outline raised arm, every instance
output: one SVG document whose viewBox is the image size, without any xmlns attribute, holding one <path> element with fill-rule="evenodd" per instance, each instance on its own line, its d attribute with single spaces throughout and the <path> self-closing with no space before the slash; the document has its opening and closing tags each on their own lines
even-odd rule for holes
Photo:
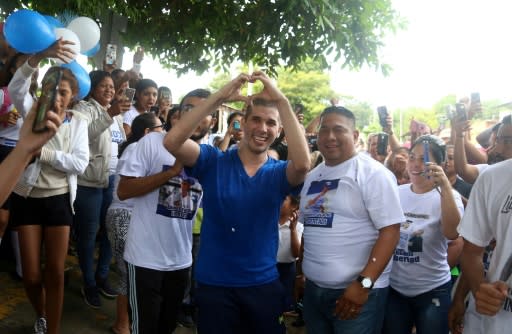
<svg viewBox="0 0 512 334">
<path fill-rule="evenodd" d="M 249 76 L 245 74 L 241 74 L 231 81 L 215 93 L 211 95 L 202 103 L 189 112 L 182 114 L 180 120 L 167 134 L 164 139 L 164 145 L 168 151 L 172 154 L 186 166 L 190 167 L 195 165 L 200 153 L 199 145 L 188 138 L 192 135 L 197 126 L 212 110 L 216 110 L 222 103 L 237 100 L 245 100 L 246 98 L 240 96 L 240 87 L 249 80 Z"/>
<path fill-rule="evenodd" d="M 287 168 L 286 173 L 288 181 L 291 185 L 298 185 L 302 183 L 310 167 L 310 157 L 309 150 L 304 131 L 293 111 L 288 99 L 284 95 L 263 72 L 257 71 L 251 77 L 252 80 L 258 80 L 263 83 L 264 89 L 261 93 L 253 96 L 253 98 L 262 97 L 276 102 L 283 127 L 285 132 L 288 145 L 288 158 L 289 162 Z"/>
<path fill-rule="evenodd" d="M 468 128 L 469 130 L 469 121 L 455 121 L 452 123 L 452 127 L 455 131 L 454 148 L 454 165 L 456 173 L 464 180 L 469 183 L 474 183 L 476 180 L 479 174 L 478 168 L 476 166 L 470 165 L 467 161 L 465 146 L 465 133 Z"/>
<path fill-rule="evenodd" d="M 28 114 L 20 131 L 20 138 L 15 148 L 0 165 L 0 203 L 3 203 L 14 187 L 25 169 L 25 167 L 39 151 L 43 145 L 53 137 L 61 124 L 61 120 L 57 113 L 50 111 L 47 112 L 47 119 L 46 123 L 47 131 L 40 133 L 33 133 L 31 129 L 35 116 L 35 111 L 33 110 Z"/>
</svg>

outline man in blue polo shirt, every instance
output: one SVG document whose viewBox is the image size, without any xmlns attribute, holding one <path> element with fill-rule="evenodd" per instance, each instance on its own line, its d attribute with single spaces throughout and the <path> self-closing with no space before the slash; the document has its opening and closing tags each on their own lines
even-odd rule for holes
<svg viewBox="0 0 512 334">
<path fill-rule="evenodd" d="M 207 99 L 204 103 L 182 116 L 179 123 L 169 131 L 164 141 L 165 147 L 187 167 L 187 173 L 200 181 L 204 191 L 203 203 L 204 213 L 201 234 L 201 243 L 196 270 L 196 279 L 198 283 L 197 300 L 199 311 L 198 328 L 200 332 L 217 333 L 284 333 L 285 327 L 281 320 L 285 297 L 283 288 L 279 282 L 276 266 L 276 256 L 278 244 L 278 221 L 280 207 L 286 195 L 296 186 L 302 183 L 309 168 L 309 153 L 306 139 L 287 99 L 264 73 L 256 72 L 251 75 L 241 74 Z M 222 152 L 214 147 L 199 144 L 187 139 L 204 116 L 225 102 L 234 100 L 249 102 L 247 111 L 241 123 L 244 136 L 237 149 Z M 268 157 L 267 150 L 281 130 L 281 123 L 286 133 L 289 150 L 288 161 L 278 161 Z M 261 81 L 264 87 L 263 91 L 249 99 L 240 95 L 240 87 L 248 82 Z"/>
</svg>

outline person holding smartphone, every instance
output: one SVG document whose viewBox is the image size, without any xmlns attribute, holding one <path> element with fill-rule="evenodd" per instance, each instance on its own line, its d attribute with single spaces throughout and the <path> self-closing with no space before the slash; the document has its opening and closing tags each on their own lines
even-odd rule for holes
<svg viewBox="0 0 512 334">
<path fill-rule="evenodd" d="M 86 304 L 94 308 L 101 307 L 100 293 L 107 298 L 116 298 L 117 292 L 109 285 L 108 276 L 112 252 L 105 228 L 105 218 L 106 212 L 112 200 L 113 184 L 117 166 L 119 145 L 126 140 L 122 122 L 122 114 L 130 108 L 130 102 L 122 98 L 112 101 L 115 95 L 114 84 L 110 74 L 104 71 L 93 71 L 89 74 L 91 81 L 91 89 L 86 101 L 81 101 L 74 107 L 87 121 L 88 125 L 89 147 L 91 158 L 85 171 L 78 178 L 77 198 L 75 204 L 75 217 L 74 230 L 77 240 L 78 257 L 84 285 L 81 291 Z M 95 244 L 98 238 L 99 244 L 99 254 L 96 269 L 94 265 Z"/>
<path fill-rule="evenodd" d="M 150 109 L 155 112 L 155 115 L 160 119 L 162 123 L 165 123 L 169 111 L 172 107 L 172 94 L 169 88 L 165 86 L 158 87 L 158 96 L 156 104 Z"/>
<path fill-rule="evenodd" d="M 224 136 L 222 141 L 220 142 L 218 147 L 221 151 L 225 151 L 232 147 L 236 146 L 243 136 L 243 131 L 240 126 L 243 116 L 242 112 L 235 111 L 229 115 L 227 120 L 228 128 Z"/>
<path fill-rule="evenodd" d="M 382 334 L 410 334 L 414 326 L 418 333 L 431 333 L 448 334 L 448 312 L 451 301 L 451 275 L 448 261 L 449 255 L 454 255 L 455 260 L 459 254 L 451 254 L 450 248 L 460 250 L 462 239 L 458 238 L 457 228 L 464 209 L 460 195 L 453 188 L 443 169 L 443 164 L 446 158 L 446 151 L 444 141 L 436 136 L 425 135 L 418 138 L 412 145 L 409 151 L 407 169 L 411 183 L 402 185 L 398 188 L 401 206 L 407 220 L 400 225 L 400 239 L 393 256 L 393 264 L 389 279 L 390 285 Z"/>
<path fill-rule="evenodd" d="M 87 132 L 87 122 L 68 109 L 78 92 L 78 82 L 70 70 L 58 67 L 51 67 L 43 77 L 40 101 L 44 100 L 46 95 L 55 94 L 55 97 L 47 100 L 53 102 L 42 108 L 42 104 L 38 103 L 38 112 L 46 113 L 53 109 L 63 123 L 55 136 L 36 155 L 34 162 L 27 167 L 22 178 L 15 188 L 12 196 L 10 220 L 18 230 L 22 263 L 24 285 L 27 296 L 35 310 L 38 318 L 34 326 L 35 333 L 59 333 L 64 293 L 64 267 L 68 246 L 70 227 L 73 220 L 73 204 L 76 196 L 77 176 L 84 172 L 89 160 L 89 154 Z M 41 248 L 36 246 L 43 244 L 46 257 L 44 272 L 40 266 Z M 30 76 L 26 71 L 26 95 L 30 84 Z M 22 66 L 21 71 L 29 69 Z"/>
<path fill-rule="evenodd" d="M 151 108 L 156 104 L 158 93 L 158 88 L 157 83 L 150 79 L 142 79 L 137 82 L 135 89 L 136 89 L 135 96 L 135 102 L 130 108 L 123 116 L 123 129 L 127 136 L 129 136 L 131 132 L 131 124 L 134 118 L 141 114 L 146 112 L 150 112 Z"/>
</svg>

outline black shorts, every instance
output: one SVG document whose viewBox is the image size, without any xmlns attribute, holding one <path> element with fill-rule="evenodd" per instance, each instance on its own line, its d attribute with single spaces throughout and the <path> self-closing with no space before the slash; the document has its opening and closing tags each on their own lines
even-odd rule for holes
<svg viewBox="0 0 512 334">
<path fill-rule="evenodd" d="M 14 193 L 11 194 L 10 213 L 9 221 L 12 226 L 35 225 L 40 225 L 44 227 L 55 226 L 69 226 L 72 224 L 73 216 L 70 204 L 70 197 L 69 193 L 43 198 L 25 198 Z"/>
<path fill-rule="evenodd" d="M 3 161 L 9 154 L 14 148 L 14 147 L 7 146 L 3 145 L 0 145 L 0 162 L 4 162 Z M 8 210 L 9 210 L 10 202 L 10 197 L 9 195 L 3 204 L 2 202 L 1 209 Z"/>
</svg>

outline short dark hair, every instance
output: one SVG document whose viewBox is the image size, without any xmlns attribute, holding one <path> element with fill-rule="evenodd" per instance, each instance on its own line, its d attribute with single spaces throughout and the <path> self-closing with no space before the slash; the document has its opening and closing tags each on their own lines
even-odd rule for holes
<svg viewBox="0 0 512 334">
<path fill-rule="evenodd" d="M 201 89 L 196 89 L 189 92 L 184 96 L 180 102 L 179 107 L 180 112 L 183 108 L 184 103 L 185 99 L 189 98 L 190 97 L 196 97 L 205 99 L 209 97 L 211 94 L 212 93 L 208 90 L 204 89 L 199 88 Z"/>
<path fill-rule="evenodd" d="M 342 116 L 350 120 L 353 126 L 353 129 L 355 129 L 356 121 L 355 115 L 351 111 L 344 107 L 340 106 L 331 106 L 326 108 L 322 111 L 322 112 L 320 116 L 320 122 L 321 124 L 322 120 L 326 115 L 334 113 Z"/>
<path fill-rule="evenodd" d="M 89 75 L 91 82 L 91 87 L 89 93 L 86 98 L 86 99 L 90 99 L 91 95 L 96 88 L 105 78 L 110 77 L 111 79 L 111 75 L 109 72 L 101 70 L 94 70 L 89 73 Z"/>
<path fill-rule="evenodd" d="M 430 150 L 434 158 L 434 162 L 437 164 L 441 164 L 445 162 L 446 158 L 446 145 L 444 141 L 440 138 L 436 136 L 432 135 L 423 135 L 416 139 L 410 149 L 410 153 L 414 148 L 414 147 L 425 142 L 428 142 Z"/>
<path fill-rule="evenodd" d="M 275 101 L 272 101 L 261 98 L 254 98 L 256 99 L 252 99 L 250 104 L 247 106 L 245 114 L 245 118 L 246 120 L 252 111 L 252 107 L 255 106 L 259 106 L 275 108 L 277 109 L 277 105 Z"/>
<path fill-rule="evenodd" d="M 149 87 L 154 87 L 152 88 L 158 89 L 158 86 L 155 81 L 154 81 L 150 79 L 142 79 L 138 81 L 135 87 L 136 91 L 136 93 L 139 93 L 143 91 Z"/>
<path fill-rule="evenodd" d="M 239 116 L 244 117 L 244 113 L 243 113 L 239 111 L 235 111 L 231 113 L 230 113 L 227 119 L 227 124 L 230 125 L 233 119 L 237 116 Z"/>
</svg>

